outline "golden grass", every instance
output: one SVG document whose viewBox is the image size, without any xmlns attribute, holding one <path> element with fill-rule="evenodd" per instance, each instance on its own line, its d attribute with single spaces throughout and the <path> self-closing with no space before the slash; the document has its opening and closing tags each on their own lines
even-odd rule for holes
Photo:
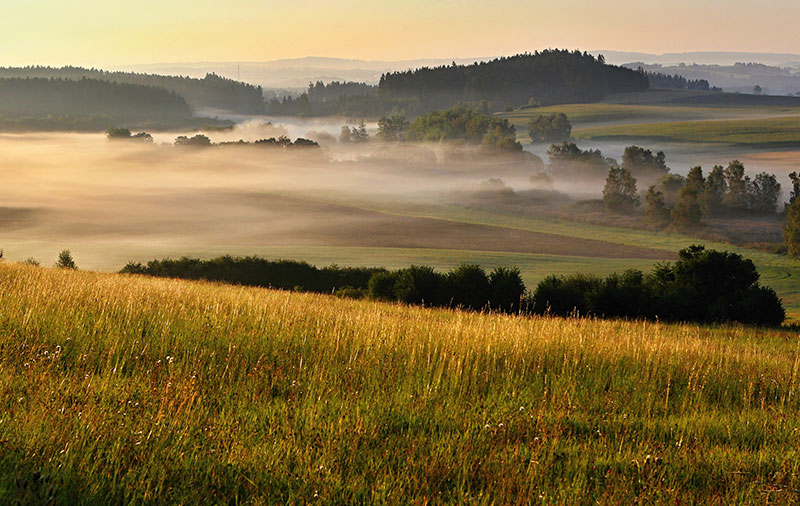
<svg viewBox="0 0 800 506">
<path fill-rule="evenodd" d="M 113 503 L 382 503 L 567 504 L 694 503 L 793 503 L 800 488 L 800 376 L 800 344 L 795 333 L 735 327 L 708 328 L 691 325 L 487 315 L 192 282 L 1 265 L 0 280 L 0 502 Z"/>
</svg>

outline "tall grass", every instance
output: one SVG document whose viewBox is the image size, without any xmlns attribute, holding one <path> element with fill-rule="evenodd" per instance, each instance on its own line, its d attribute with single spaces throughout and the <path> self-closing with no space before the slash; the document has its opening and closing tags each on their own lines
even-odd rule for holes
<svg viewBox="0 0 800 506">
<path fill-rule="evenodd" d="M 219 504 L 453 503 L 470 504 L 792 503 L 800 498 L 800 344 L 795 333 L 728 327 L 670 326 L 654 323 L 486 315 L 337 299 L 327 296 L 118 275 L 59 271 L 14 265 L 0 265 L 0 502 Z"/>
</svg>

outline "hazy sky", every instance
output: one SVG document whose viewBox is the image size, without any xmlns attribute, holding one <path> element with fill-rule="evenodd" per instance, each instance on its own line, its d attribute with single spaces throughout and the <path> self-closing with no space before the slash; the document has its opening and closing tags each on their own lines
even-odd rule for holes
<svg viewBox="0 0 800 506">
<path fill-rule="evenodd" d="M 49 64 L 101 65 L 190 61 L 256 61 L 307 56 L 326 56 L 371 59 L 398 59 L 428 57 L 465 57 L 499 55 L 549 47 L 635 51 L 658 53 L 705 50 L 800 53 L 800 39 L 796 35 L 800 18 L 800 0 L 549 0 L 545 1 L 495 0 L 368 0 L 301 0 L 279 1 L 257 0 L 0 0 L 0 65 Z"/>
</svg>

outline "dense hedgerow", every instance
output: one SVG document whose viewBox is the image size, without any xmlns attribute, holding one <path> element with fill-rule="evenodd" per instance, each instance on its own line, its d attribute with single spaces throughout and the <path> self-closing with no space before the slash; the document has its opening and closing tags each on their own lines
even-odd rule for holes
<svg viewBox="0 0 800 506">
<path fill-rule="evenodd" d="M 428 266 L 412 266 L 394 271 L 378 268 L 333 266 L 318 268 L 307 263 L 287 260 L 270 261 L 256 257 L 237 258 L 225 256 L 210 260 L 185 258 L 149 261 L 146 265 L 130 262 L 120 272 L 155 276 L 218 281 L 243 285 L 322 293 L 332 293 L 353 298 L 369 297 L 376 300 L 402 302 L 407 304 L 515 313 L 519 312 L 562 315 L 578 314 L 602 317 L 701 322 L 738 322 L 755 325 L 778 326 L 785 320 L 785 310 L 774 290 L 758 283 L 759 275 L 753 263 L 737 254 L 704 249 L 701 245 L 679 251 L 679 260 L 674 264 L 660 264 L 650 273 L 633 270 L 603 278 L 584 274 L 565 276 L 551 275 L 540 282 L 532 293 L 528 293 L 518 268 L 498 267 L 488 274 L 480 265 L 461 265 L 446 273 L 439 272 Z"/>
<path fill-rule="evenodd" d="M 759 325 L 779 325 L 785 320 L 785 311 L 775 291 L 758 283 L 759 275 L 753 263 L 737 254 L 704 249 L 701 245 L 679 251 L 679 260 L 674 264 L 662 264 L 648 274 L 633 270 L 603 278 L 578 274 L 570 276 L 551 276 L 539 283 L 532 297 L 531 304 L 535 312 L 565 315 L 575 312 L 605 317 L 645 318 L 673 321 L 717 322 L 730 321 Z"/>
</svg>

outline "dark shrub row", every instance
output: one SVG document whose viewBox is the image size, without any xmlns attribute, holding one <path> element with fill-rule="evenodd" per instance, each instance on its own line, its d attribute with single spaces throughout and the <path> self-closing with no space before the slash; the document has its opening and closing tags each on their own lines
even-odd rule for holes
<svg viewBox="0 0 800 506">
<path fill-rule="evenodd" d="M 272 261 L 256 257 L 239 257 L 223 256 L 209 260 L 203 260 L 186 257 L 179 259 L 152 260 L 145 265 L 138 263 L 129 263 L 120 271 L 124 273 L 143 274 L 154 276 L 215 281 L 251 286 L 267 287 L 279 289 L 331 293 L 344 288 L 366 289 L 370 278 L 375 274 L 386 269 L 361 267 L 357 268 L 333 266 L 318 268 L 305 262 L 286 260 Z"/>
<path fill-rule="evenodd" d="M 414 266 L 394 271 L 381 268 L 316 267 L 304 262 L 285 260 L 271 261 L 255 257 L 236 258 L 225 256 L 210 260 L 186 258 L 149 261 L 146 265 L 130 262 L 121 272 L 166 277 L 209 280 L 252 286 L 336 294 L 351 297 L 368 296 L 373 299 L 439 307 L 562 315 L 576 314 L 610 318 L 614 317 L 712 323 L 731 321 L 757 325 L 779 325 L 785 320 L 785 310 L 773 289 L 758 285 L 759 275 L 753 263 L 737 254 L 704 249 L 701 245 L 679 251 L 679 260 L 673 264 L 660 264 L 650 273 L 633 270 L 603 278 L 591 275 L 549 276 L 539 283 L 531 295 L 527 293 L 518 268 L 498 267 L 488 274 L 478 265 L 461 265 L 446 273 L 441 273 L 428 266 Z"/>
<path fill-rule="evenodd" d="M 497 267 L 488 275 L 480 266 L 463 264 L 447 273 L 440 273 L 428 266 L 413 266 L 395 271 L 377 273 L 369 280 L 369 296 L 374 299 L 432 306 L 454 307 L 473 310 L 489 309 L 507 312 L 517 312 L 525 294 L 525 287 L 518 268 Z"/>
<path fill-rule="evenodd" d="M 577 314 L 594 316 L 657 319 L 669 321 L 717 322 L 731 321 L 759 325 L 779 325 L 785 320 L 785 312 L 781 301 L 773 290 L 758 284 L 759 275 L 753 263 L 737 254 L 704 249 L 701 245 L 680 250 L 678 263 L 662 264 L 649 274 L 633 270 L 603 278 L 589 275 L 551 276 L 538 283 L 528 305 L 534 312 L 560 315 Z"/>
</svg>

